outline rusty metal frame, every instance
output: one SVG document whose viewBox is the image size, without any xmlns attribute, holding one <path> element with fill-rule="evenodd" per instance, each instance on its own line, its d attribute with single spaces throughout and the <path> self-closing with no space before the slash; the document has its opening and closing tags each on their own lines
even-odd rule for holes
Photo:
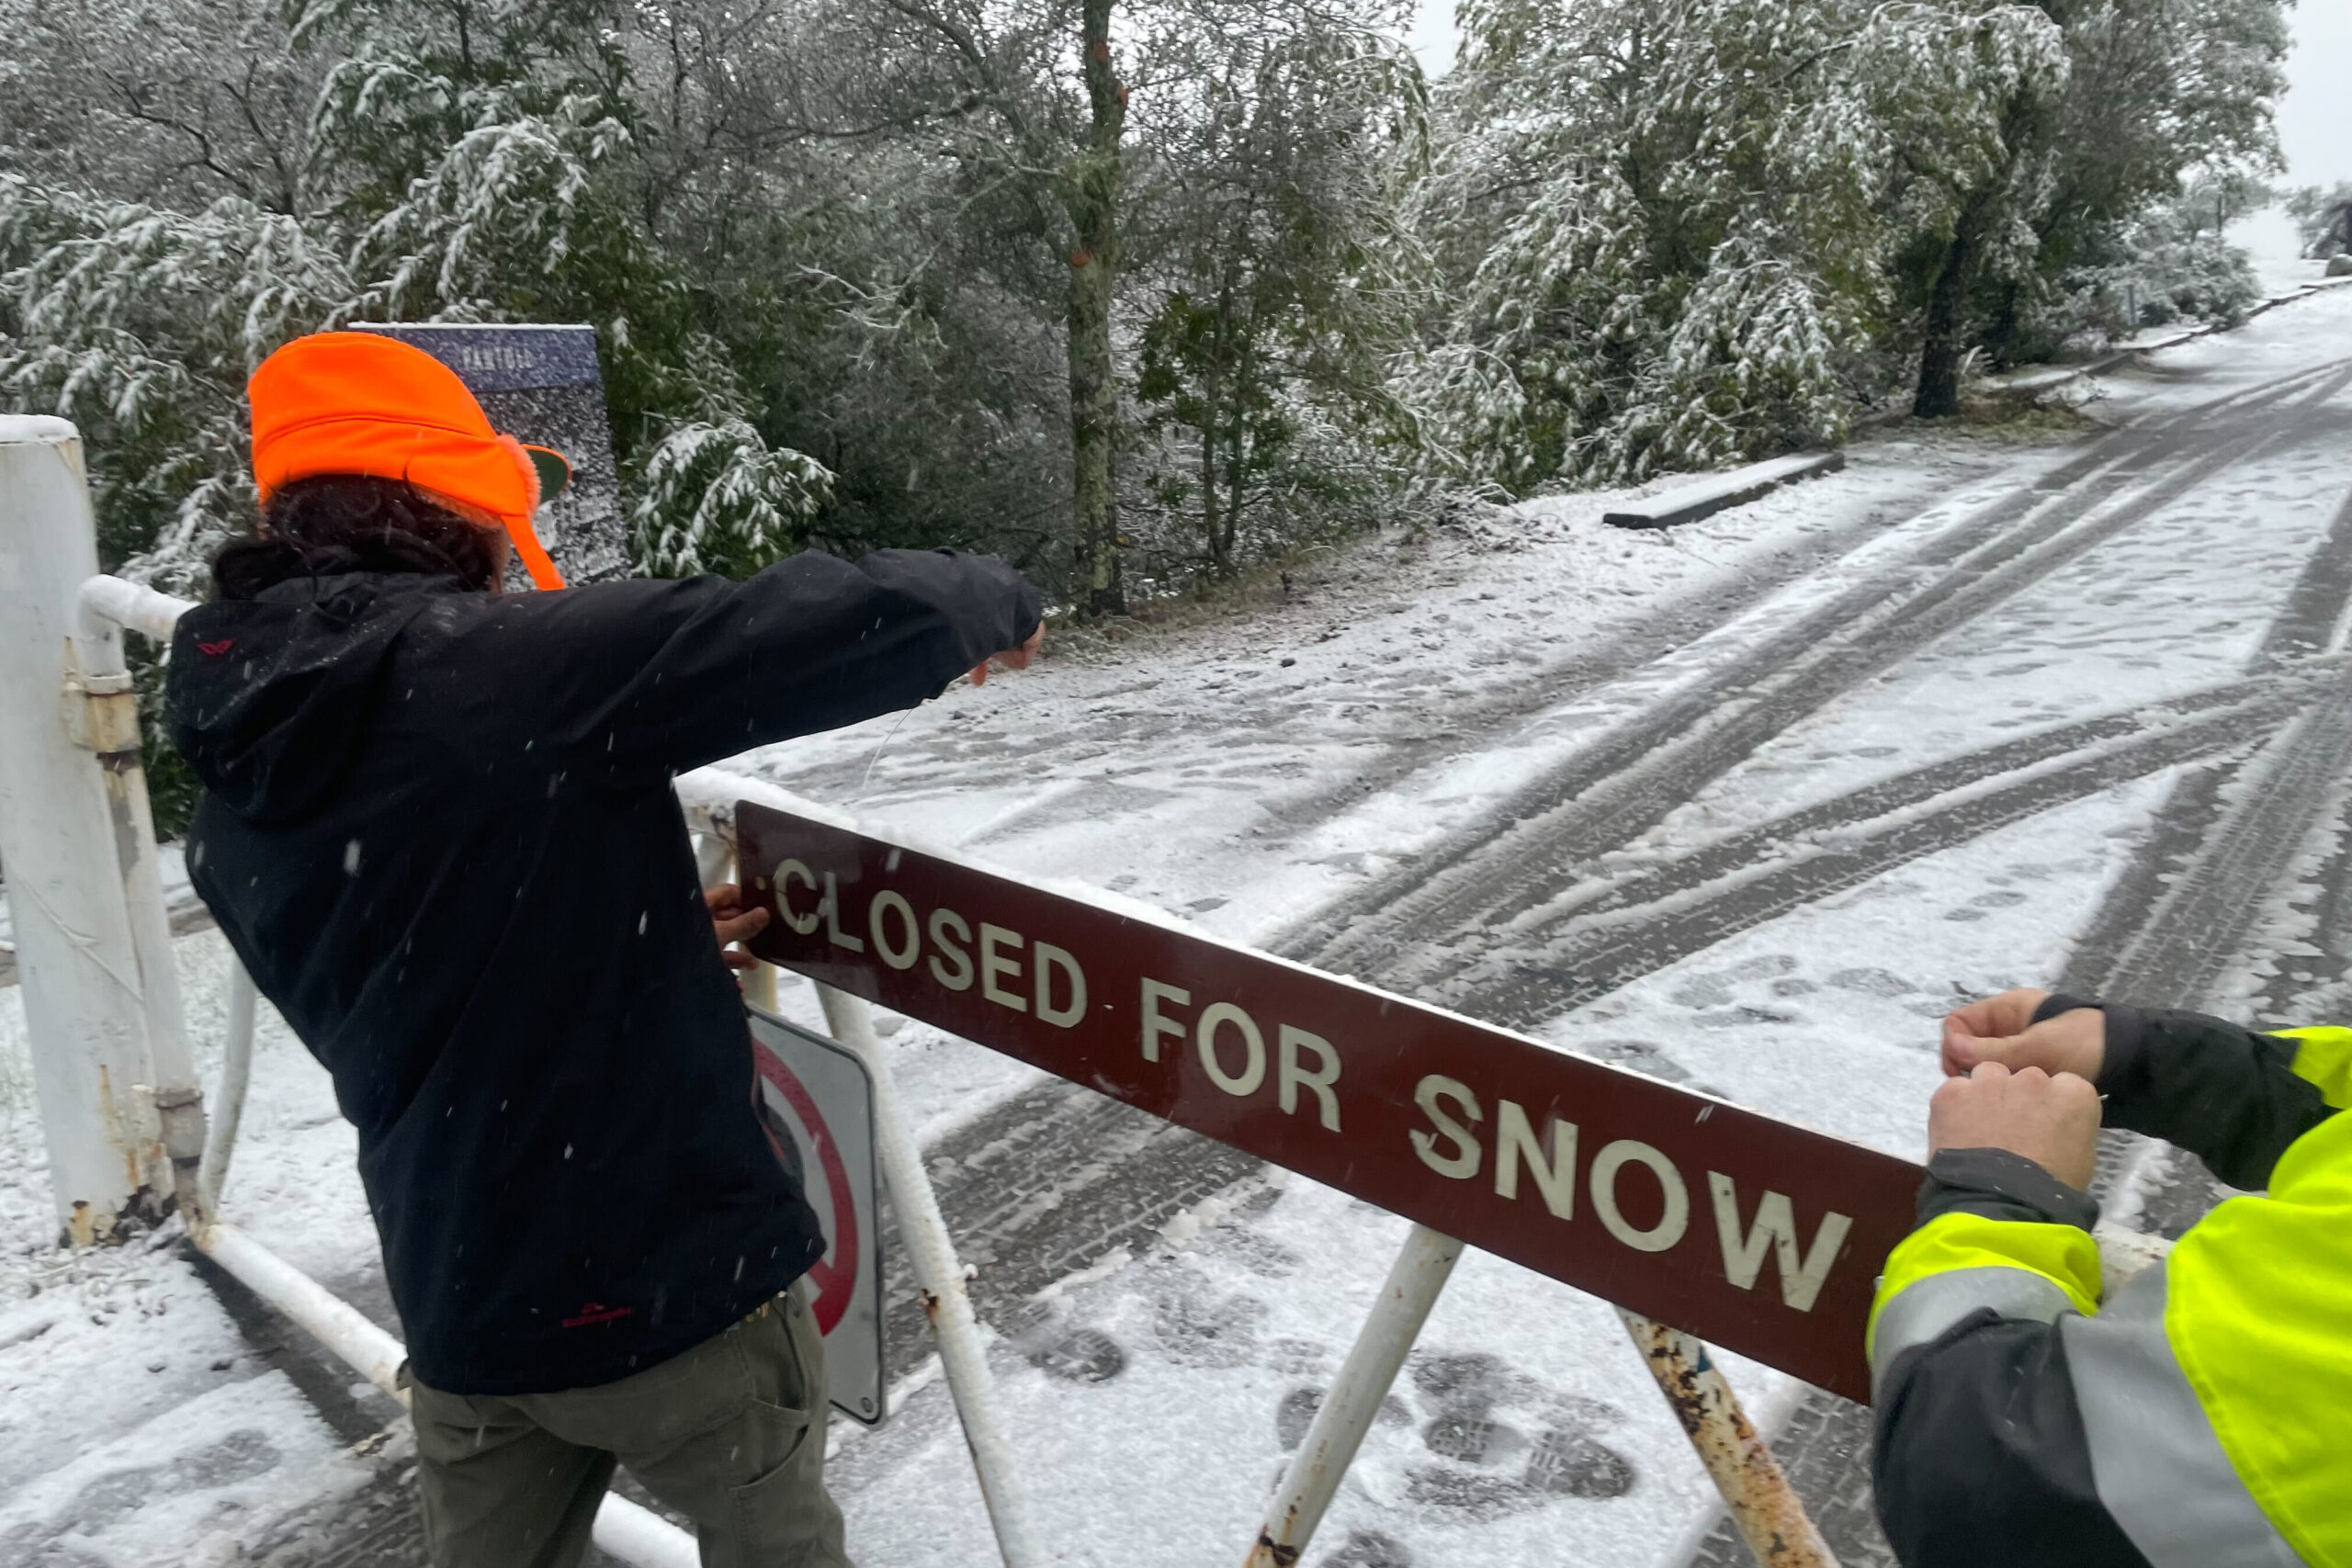
<svg viewBox="0 0 2352 1568">
<path fill-rule="evenodd" d="M 1460 1242 L 1417 1224 L 1398 1254 L 1335 1382 L 1277 1489 L 1242 1568 L 1292 1568 L 1300 1561 L 1464 1248 Z M 1732 1515 L 1736 1526 L 1764 1568 L 1837 1568 L 1837 1562 L 1776 1461 L 1702 1344 L 1678 1330 L 1620 1309 L 1633 1340 Z"/>
<path fill-rule="evenodd" d="M 1651 1319 L 1619 1309 L 1634 1345 L 1729 1509 L 1736 1528 L 1763 1568 L 1837 1568 L 1837 1562 L 1770 1449 L 1750 1420 L 1705 1346 L 1692 1337 Z"/>
</svg>

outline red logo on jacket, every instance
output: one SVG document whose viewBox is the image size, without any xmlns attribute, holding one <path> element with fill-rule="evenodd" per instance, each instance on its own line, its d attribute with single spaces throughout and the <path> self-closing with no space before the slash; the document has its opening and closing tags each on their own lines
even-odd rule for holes
<svg viewBox="0 0 2352 1568">
<path fill-rule="evenodd" d="M 584 1304 L 578 1314 L 561 1320 L 561 1327 L 571 1328 L 616 1320 L 632 1314 L 635 1309 L 628 1306 L 610 1307 L 592 1302 Z"/>
</svg>

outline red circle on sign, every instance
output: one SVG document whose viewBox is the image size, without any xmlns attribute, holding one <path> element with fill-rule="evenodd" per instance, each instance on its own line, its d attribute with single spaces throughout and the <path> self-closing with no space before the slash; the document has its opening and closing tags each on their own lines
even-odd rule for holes
<svg viewBox="0 0 2352 1568">
<path fill-rule="evenodd" d="M 830 1334 L 846 1312 L 856 1287 L 860 1241 L 857 1219 L 843 1157 L 811 1094 L 786 1065 L 766 1049 L 754 1049 L 760 1075 L 783 1096 L 811 1139 L 826 1180 L 833 1221 L 832 1240 L 826 1255 L 811 1267 L 807 1275 L 815 1292 L 812 1308 L 820 1334 Z"/>
</svg>

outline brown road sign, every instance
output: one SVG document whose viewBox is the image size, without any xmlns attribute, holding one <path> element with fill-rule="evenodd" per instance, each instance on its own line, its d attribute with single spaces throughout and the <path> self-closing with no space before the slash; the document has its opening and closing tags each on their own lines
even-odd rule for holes
<svg viewBox="0 0 2352 1568">
<path fill-rule="evenodd" d="M 778 917 L 752 947 L 763 958 L 979 1043 L 1858 1401 L 1870 1396 L 1862 1336 L 1875 1279 L 1889 1250 L 1909 1230 L 1919 1168 L 1902 1160 L 1342 979 L 859 834 L 743 802 L 736 812 L 742 866 Z"/>
</svg>

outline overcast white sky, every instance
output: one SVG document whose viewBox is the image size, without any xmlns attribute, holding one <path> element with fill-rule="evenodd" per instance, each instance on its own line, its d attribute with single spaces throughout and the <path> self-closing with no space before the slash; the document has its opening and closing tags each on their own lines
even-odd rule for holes
<svg viewBox="0 0 2352 1568">
<path fill-rule="evenodd" d="M 2279 111 L 2279 130 L 2289 165 L 2288 181 L 2301 185 L 2352 181 L 2352 5 L 2344 0 L 2301 0 L 2294 19 L 2295 47 L 2287 66 L 2291 87 Z M 1411 41 L 1428 71 L 1439 74 L 1452 63 L 1454 41 L 1453 0 L 1421 0 Z"/>
</svg>

